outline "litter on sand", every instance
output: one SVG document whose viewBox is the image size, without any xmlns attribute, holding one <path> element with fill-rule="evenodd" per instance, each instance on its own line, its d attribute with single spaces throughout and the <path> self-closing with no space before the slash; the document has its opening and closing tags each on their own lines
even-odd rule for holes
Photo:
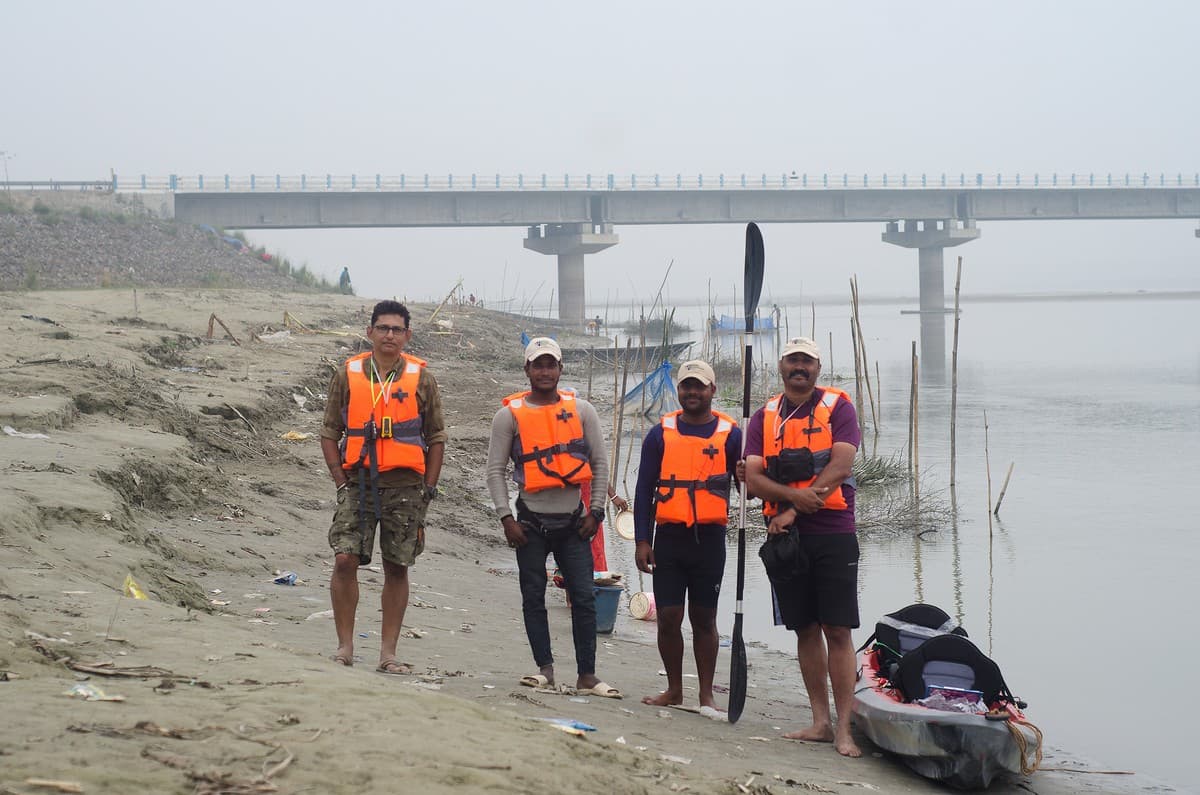
<svg viewBox="0 0 1200 795">
<path fill-rule="evenodd" d="M 47 439 L 51 438 L 47 434 L 34 432 L 24 432 L 18 431 L 11 426 L 4 425 L 2 429 L 4 433 L 11 437 L 29 439 Z"/>
<path fill-rule="evenodd" d="M 300 432 L 293 430 L 288 431 L 288 432 L 281 434 L 280 439 L 287 441 L 306 441 L 312 437 L 311 433 Z"/>
<path fill-rule="evenodd" d="M 80 698 L 87 701 L 100 701 L 121 702 L 125 700 L 125 697 L 121 695 L 109 695 L 99 688 L 89 683 L 78 683 L 63 694 L 73 697 Z"/>
<path fill-rule="evenodd" d="M 124 595 L 139 600 L 147 600 L 148 596 L 137 583 L 133 579 L 131 574 L 127 574 L 123 582 L 123 591 Z"/>
</svg>

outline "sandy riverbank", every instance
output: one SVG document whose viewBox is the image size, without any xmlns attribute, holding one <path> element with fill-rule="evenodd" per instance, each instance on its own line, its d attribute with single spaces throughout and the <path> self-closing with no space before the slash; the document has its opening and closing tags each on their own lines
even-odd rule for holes
<svg viewBox="0 0 1200 795">
<path fill-rule="evenodd" d="M 490 419 L 501 396 L 522 387 L 517 320 L 477 308 L 446 314 L 454 329 L 433 334 L 431 307 L 415 307 L 413 351 L 427 358 L 442 386 L 451 436 L 440 496 L 430 512 L 427 552 L 412 571 L 413 595 L 400 655 L 424 676 L 386 677 L 372 672 L 377 644 L 379 569 L 363 570 L 358 666 L 347 670 L 329 661 L 334 639 L 326 589 L 331 558 L 325 540 L 333 499 L 315 436 L 329 373 L 355 343 L 371 303 L 356 297 L 189 290 L 150 290 L 139 295 L 137 315 L 128 291 L 0 293 L 0 323 L 7 340 L 0 358 L 0 424 L 45 438 L 0 435 L 0 682 L 0 793 L 50 792 L 29 779 L 76 782 L 84 792 L 680 792 L 919 792 L 939 790 L 883 757 L 843 760 L 828 745 L 804 745 L 778 738 L 809 719 L 793 658 L 753 647 L 747 712 L 736 726 L 642 705 L 639 698 L 662 688 L 652 626 L 621 616 L 615 634 L 599 638 L 598 674 L 627 694 L 625 700 L 573 699 L 517 686 L 533 668 L 521 625 L 515 567 L 487 504 L 483 470 Z M 1083 772 L 1044 772 L 994 792 L 1132 792 L 1144 781 Z M 554 592 L 550 617 L 560 669 L 572 669 L 568 612 Z M 572 717 L 598 728 L 579 739 L 530 718 Z M 83 683 L 124 701 L 84 701 L 64 694 Z M 1088 764 L 1051 749 L 1044 765 L 1083 770 Z M 120 596 L 128 573 L 151 595 L 145 602 Z M 242 344 L 205 333 L 214 312 Z M 320 333 L 284 332 L 284 310 Z M 273 584 L 277 569 L 297 572 L 297 586 Z M 611 385 L 594 399 L 603 416 L 611 409 Z M 717 682 L 728 682 L 728 654 L 721 655 Z M 284 440 L 291 431 L 312 436 L 306 441 Z"/>
</svg>

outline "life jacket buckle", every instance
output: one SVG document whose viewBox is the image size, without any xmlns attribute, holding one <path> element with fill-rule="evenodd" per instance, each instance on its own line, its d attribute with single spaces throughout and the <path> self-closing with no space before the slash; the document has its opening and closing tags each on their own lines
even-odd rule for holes
<svg viewBox="0 0 1200 795">
<path fill-rule="evenodd" d="M 382 427 L 380 433 L 380 438 L 387 439 L 393 438 L 393 427 L 392 418 L 385 415 L 382 419 Z"/>
</svg>

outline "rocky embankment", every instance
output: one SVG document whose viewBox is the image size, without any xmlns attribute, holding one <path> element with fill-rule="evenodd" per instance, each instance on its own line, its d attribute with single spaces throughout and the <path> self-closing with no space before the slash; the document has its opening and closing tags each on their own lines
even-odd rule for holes
<svg viewBox="0 0 1200 795">
<path fill-rule="evenodd" d="M 307 289 L 248 250 L 238 252 L 213 232 L 156 217 L 137 195 L 98 193 L 14 192 L 0 194 L 0 290 L 28 290 L 112 287 L 230 287 L 292 291 Z"/>
</svg>

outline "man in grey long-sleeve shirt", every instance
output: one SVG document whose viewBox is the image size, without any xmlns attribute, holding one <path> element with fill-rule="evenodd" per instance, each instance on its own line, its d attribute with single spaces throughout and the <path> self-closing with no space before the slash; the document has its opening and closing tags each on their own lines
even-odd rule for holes
<svg viewBox="0 0 1200 795">
<path fill-rule="evenodd" d="M 573 638 L 577 663 L 577 691 L 599 696 L 621 698 L 621 692 L 601 681 L 595 674 L 596 612 L 592 583 L 593 561 L 590 543 L 604 514 L 608 469 L 604 442 L 597 413 L 591 404 L 557 388 L 562 371 L 561 351 L 557 343 L 545 337 L 532 340 L 526 348 L 524 368 L 531 390 L 509 396 L 493 419 L 487 469 L 487 484 L 509 546 L 516 550 L 526 634 L 540 673 L 522 678 L 521 683 L 533 686 L 554 686 L 554 671 L 545 595 L 547 582 L 546 557 L 552 553 L 566 585 L 571 604 Z M 505 471 L 510 460 L 514 466 L 513 477 L 519 487 L 514 518 Z M 589 507 L 581 504 L 579 483 L 593 481 Z"/>
</svg>

